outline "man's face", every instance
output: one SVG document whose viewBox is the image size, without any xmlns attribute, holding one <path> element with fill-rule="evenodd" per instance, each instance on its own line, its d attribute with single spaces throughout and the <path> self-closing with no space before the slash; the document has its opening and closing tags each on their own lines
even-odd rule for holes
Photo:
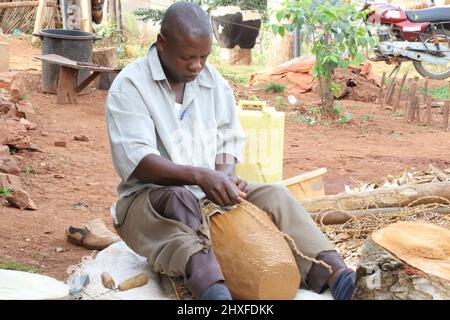
<svg viewBox="0 0 450 320">
<path fill-rule="evenodd" d="M 159 55 L 169 82 L 180 83 L 189 82 L 194 80 L 202 70 L 211 51 L 212 41 L 212 36 L 200 37 L 190 37 L 187 35 L 181 35 L 176 39 L 168 39 L 160 34 L 158 36 L 157 43 Z"/>
</svg>

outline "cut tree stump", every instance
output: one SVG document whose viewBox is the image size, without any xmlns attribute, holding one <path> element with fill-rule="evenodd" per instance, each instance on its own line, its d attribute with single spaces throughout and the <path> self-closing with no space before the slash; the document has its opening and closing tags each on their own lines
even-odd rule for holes
<svg viewBox="0 0 450 320">
<path fill-rule="evenodd" d="M 376 231 L 368 238 L 363 248 L 360 265 L 357 270 L 356 288 L 353 300 L 450 300 L 450 230 L 430 223 L 414 222 L 398 222 Z"/>
<path fill-rule="evenodd" d="M 332 195 L 300 201 L 303 207 L 309 212 L 317 212 L 323 210 L 343 210 L 347 211 L 354 210 L 360 210 L 370 208 L 404 207 L 414 202 L 415 205 L 430 203 L 440 203 L 447 204 L 450 199 L 450 182 L 433 182 L 427 183 L 390 188 L 379 188 L 369 192 L 364 192 Z"/>
<path fill-rule="evenodd" d="M 93 63 L 105 67 L 116 68 L 118 65 L 118 58 L 117 51 L 115 47 L 110 47 L 106 48 L 97 48 L 93 50 Z M 109 90 L 110 87 L 117 74 L 118 73 L 102 73 L 99 78 L 95 80 L 95 87 L 100 90 Z"/>
<path fill-rule="evenodd" d="M 236 46 L 236 47 L 232 49 L 224 48 L 220 48 L 220 59 L 225 63 L 231 65 L 250 65 L 252 62 L 252 54 L 251 49 L 243 49 L 238 46 Z"/>
</svg>

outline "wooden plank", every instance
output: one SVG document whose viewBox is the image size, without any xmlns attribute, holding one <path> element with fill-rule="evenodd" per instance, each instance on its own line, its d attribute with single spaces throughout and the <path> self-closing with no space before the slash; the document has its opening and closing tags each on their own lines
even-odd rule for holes
<svg viewBox="0 0 450 320">
<path fill-rule="evenodd" d="M 313 178 L 319 176 L 324 175 L 327 171 L 327 169 L 325 168 L 320 168 L 313 171 L 308 172 L 289 178 L 284 180 L 279 183 L 285 185 L 288 185 L 293 184 L 298 182 Z"/>
<path fill-rule="evenodd" d="M 70 67 L 61 66 L 58 84 L 57 93 L 57 104 L 73 104 L 77 103 L 77 94 L 76 90 L 78 74 L 78 70 Z"/>
<path fill-rule="evenodd" d="M 6 2 L 0 3 L 0 9 L 16 8 L 31 7 L 37 7 L 39 3 L 39 1 L 15 1 L 13 2 Z M 56 4 L 54 3 L 46 3 L 46 7 L 56 7 Z"/>
<path fill-rule="evenodd" d="M 42 25 L 43 13 L 43 11 L 46 5 L 47 1 L 48 0 L 39 0 L 38 7 L 37 9 L 33 33 L 37 33 L 39 32 Z M 32 44 L 36 46 L 39 42 L 39 37 L 35 36 L 33 36 L 32 40 Z"/>
<path fill-rule="evenodd" d="M 93 65 L 95 64 L 90 65 L 87 63 L 79 62 L 69 59 L 65 57 L 54 54 L 49 54 L 47 55 L 42 55 L 36 56 L 36 60 L 37 59 L 49 62 L 55 64 L 81 70 L 86 70 L 102 72 L 116 72 L 122 70 L 119 68 L 111 68 L 99 66 Z"/>
<path fill-rule="evenodd" d="M 84 88 L 88 86 L 91 82 L 101 74 L 101 72 L 94 72 L 80 84 L 77 86 L 75 90 L 77 94 L 78 93 L 81 92 Z"/>
<path fill-rule="evenodd" d="M 309 198 L 320 197 L 325 195 L 323 179 L 323 175 L 327 172 L 326 168 L 322 168 L 283 180 L 279 184 L 286 186 L 293 196 L 298 200 L 303 200 Z"/>
</svg>

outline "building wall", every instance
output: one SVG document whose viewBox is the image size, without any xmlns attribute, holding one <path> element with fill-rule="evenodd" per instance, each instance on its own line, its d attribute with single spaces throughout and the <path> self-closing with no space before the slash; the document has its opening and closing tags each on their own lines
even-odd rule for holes
<svg viewBox="0 0 450 320">
<path fill-rule="evenodd" d="M 133 14 L 134 10 L 140 8 L 144 8 L 159 9 L 163 10 L 171 5 L 175 1 L 171 0 L 121 0 L 122 16 L 122 25 L 124 29 L 134 36 L 144 37 L 151 40 L 156 40 L 156 36 L 159 31 L 159 24 L 152 21 L 145 22 L 141 21 L 135 16 Z M 109 0 L 105 0 L 103 20 L 104 22 L 107 16 L 108 4 Z"/>
</svg>

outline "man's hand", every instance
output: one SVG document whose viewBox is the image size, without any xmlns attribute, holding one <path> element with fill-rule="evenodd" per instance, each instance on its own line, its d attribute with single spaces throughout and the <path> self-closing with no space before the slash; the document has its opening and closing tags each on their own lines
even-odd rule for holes
<svg viewBox="0 0 450 320">
<path fill-rule="evenodd" d="M 229 177 L 229 178 L 239 189 L 240 190 L 245 193 L 247 192 L 247 183 L 246 181 L 242 179 L 238 176 L 233 173 L 227 176 Z"/>
<path fill-rule="evenodd" d="M 245 186 L 242 182 L 238 184 L 239 181 L 244 181 L 239 179 L 235 176 L 233 177 L 229 176 L 224 173 L 219 171 L 211 170 L 205 169 L 207 170 L 202 170 L 202 173 L 199 179 L 198 184 L 205 193 L 210 200 L 214 202 L 214 203 L 223 207 L 235 205 L 240 203 L 242 198 L 246 198 L 246 195 L 240 187 L 245 188 L 246 184 L 245 180 Z"/>
</svg>

